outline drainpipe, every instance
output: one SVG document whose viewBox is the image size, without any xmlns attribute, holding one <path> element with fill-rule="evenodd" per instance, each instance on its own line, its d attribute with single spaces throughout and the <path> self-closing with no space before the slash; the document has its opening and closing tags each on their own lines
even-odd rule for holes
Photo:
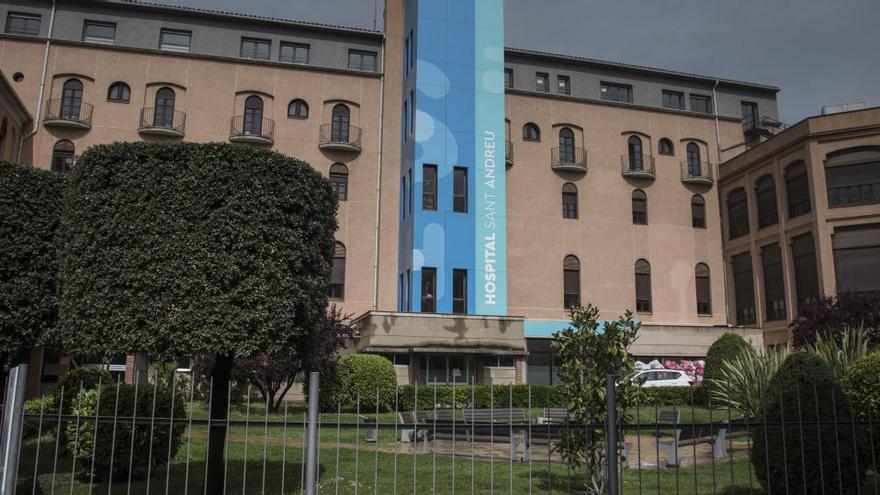
<svg viewBox="0 0 880 495">
<path fill-rule="evenodd" d="M 54 20 L 56 11 L 56 1 L 52 0 L 52 4 L 43 61 L 41 74 L 40 87 L 38 95 L 38 100 L 34 117 L 34 124 L 33 129 L 29 133 L 21 135 L 17 159 L 17 163 L 21 161 L 21 153 L 25 140 L 30 138 L 38 132 L 40 116 L 42 111 L 43 96 L 47 71 L 48 59 L 53 31 Z"/>
<path fill-rule="evenodd" d="M 718 108 L 717 92 L 716 91 L 719 81 L 716 79 L 712 89 L 712 95 L 717 154 L 716 173 L 716 192 L 718 199 L 719 211 L 718 209 L 722 252 L 722 270 L 724 289 L 724 300 L 726 325 L 731 327 L 730 309 L 728 293 L 729 289 L 728 281 L 729 281 L 728 255 L 727 248 L 724 237 L 723 216 L 722 212 L 723 204 L 723 200 L 720 189 L 720 166 L 722 159 L 722 146 L 721 141 Z"/>
<path fill-rule="evenodd" d="M 379 132 L 379 148 L 377 158 L 376 189 L 376 199 L 374 243 L 373 281 L 374 285 L 373 302 L 372 306 L 373 310 L 378 310 L 379 273 L 381 212 L 381 190 L 382 168 L 384 133 L 383 122 L 384 110 L 384 86 L 386 74 L 386 56 L 385 49 L 387 37 L 383 36 L 382 54 L 383 68 L 382 75 L 380 76 L 378 124 L 377 128 Z"/>
</svg>

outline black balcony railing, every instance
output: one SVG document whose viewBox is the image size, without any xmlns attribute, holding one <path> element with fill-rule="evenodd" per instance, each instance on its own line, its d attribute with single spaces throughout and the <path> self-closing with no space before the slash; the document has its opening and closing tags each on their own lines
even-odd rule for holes
<svg viewBox="0 0 880 495">
<path fill-rule="evenodd" d="M 759 228 L 765 228 L 777 224 L 779 220 L 778 212 L 772 212 L 774 213 L 769 213 L 758 218 L 758 222 Z"/>
<path fill-rule="evenodd" d="M 186 117 L 185 112 L 169 109 L 143 108 L 140 116 L 139 131 L 147 133 L 155 131 L 164 134 L 173 134 L 182 136 L 184 134 Z"/>
<path fill-rule="evenodd" d="M 744 223 L 737 225 L 731 225 L 729 231 L 729 239 L 733 239 L 747 235 L 750 231 L 749 223 Z"/>
<path fill-rule="evenodd" d="M 506 139 L 505 144 L 505 162 L 507 166 L 512 166 L 514 161 L 514 157 L 513 146 L 512 141 Z"/>
<path fill-rule="evenodd" d="M 811 203 L 808 199 L 791 204 L 789 204 L 788 209 L 788 218 L 793 218 L 810 213 L 811 209 Z"/>
<path fill-rule="evenodd" d="M 880 203 L 880 183 L 868 183 L 848 186 L 832 187 L 828 187 L 828 199 L 830 207 L 839 207 L 859 205 L 865 204 Z"/>
<path fill-rule="evenodd" d="M 687 182 L 705 184 L 711 184 L 713 181 L 712 164 L 708 162 L 700 160 L 686 160 L 681 162 L 681 178 L 683 182 Z"/>
<path fill-rule="evenodd" d="M 230 130 L 230 139 L 234 141 L 251 142 L 263 142 L 270 143 L 274 141 L 274 120 L 262 118 L 253 118 L 249 116 L 242 116 L 240 115 L 231 117 Z"/>
<path fill-rule="evenodd" d="M 78 127 L 91 127 L 93 108 L 91 104 L 75 99 L 50 99 L 47 104 L 44 121 L 45 124 L 72 125 Z"/>
<path fill-rule="evenodd" d="M 621 166 L 622 174 L 627 177 L 653 178 L 656 176 L 655 167 L 655 162 L 653 156 L 637 154 L 625 154 L 621 156 Z"/>
<path fill-rule="evenodd" d="M 360 151 L 361 145 L 362 130 L 358 127 L 349 125 L 333 124 L 324 124 L 320 126 L 319 141 L 319 147 L 327 149 L 332 149 L 356 151 Z"/>
<path fill-rule="evenodd" d="M 580 171 L 585 172 L 587 165 L 587 150 L 577 147 L 554 147 L 551 151 L 551 168 L 558 170 L 573 171 Z"/>
</svg>

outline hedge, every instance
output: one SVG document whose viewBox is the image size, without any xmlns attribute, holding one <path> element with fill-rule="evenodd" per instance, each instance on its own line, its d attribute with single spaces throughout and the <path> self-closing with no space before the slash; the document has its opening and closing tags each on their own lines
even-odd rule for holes
<svg viewBox="0 0 880 495">
<path fill-rule="evenodd" d="M 342 356 L 338 359 L 335 374 L 327 380 L 321 387 L 320 401 L 322 410 L 327 411 L 334 411 L 338 408 L 345 411 L 353 411 L 359 409 L 363 411 L 374 411 L 377 407 L 383 411 L 390 410 L 394 404 L 396 381 L 396 371 L 390 360 L 383 356 L 368 354 L 353 354 Z"/>
</svg>

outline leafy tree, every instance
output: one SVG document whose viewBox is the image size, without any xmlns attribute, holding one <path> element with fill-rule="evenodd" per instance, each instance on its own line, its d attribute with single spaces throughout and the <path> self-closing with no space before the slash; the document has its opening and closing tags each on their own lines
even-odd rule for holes
<svg viewBox="0 0 880 495">
<path fill-rule="evenodd" d="M 57 265 L 55 238 L 61 213 L 60 201 L 65 181 L 62 175 L 6 162 L 0 162 L 0 260 L 0 360 L 0 375 L 28 349 L 40 341 L 43 334 L 55 325 L 57 317 Z"/>
<path fill-rule="evenodd" d="M 632 312 L 628 311 L 616 321 L 605 321 L 600 330 L 598 321 L 599 309 L 588 303 L 585 307 L 573 308 L 570 313 L 570 326 L 554 333 L 552 345 L 555 361 L 560 363 L 558 374 L 563 383 L 562 388 L 572 423 L 579 425 L 602 425 L 606 420 L 606 376 L 613 375 L 620 377 L 617 388 L 617 399 L 618 417 L 621 422 L 628 422 L 631 416 L 627 409 L 643 398 L 638 385 L 625 376 L 634 369 L 635 360 L 628 350 L 638 337 L 639 324 L 632 319 Z M 578 427 L 563 440 L 553 445 L 554 450 L 560 453 L 564 462 L 577 472 L 584 468 L 586 474 L 585 487 L 588 493 L 596 495 L 605 493 L 607 480 L 606 468 L 608 456 L 605 443 L 606 435 L 603 427 Z"/>
<path fill-rule="evenodd" d="M 277 358 L 308 344 L 319 327 L 325 308 L 336 224 L 337 199 L 327 180 L 304 162 L 266 150 L 231 144 L 162 143 L 116 143 L 91 147 L 79 157 L 66 192 L 61 237 L 64 247 L 60 252 L 60 322 L 53 337 L 72 353 L 94 353 L 97 349 L 107 355 L 142 352 L 160 361 L 173 362 L 177 356 L 214 355 L 210 417 L 225 420 L 229 381 L 234 357 L 264 355 Z M 218 420 L 209 430 L 211 450 L 208 454 L 208 493 L 216 493 L 222 488 L 226 427 Z"/>
<path fill-rule="evenodd" d="M 862 328 L 872 349 L 880 343 L 880 294 L 874 293 L 862 293 L 847 291 L 841 291 L 835 297 L 817 298 L 802 305 L 799 311 L 799 315 L 790 325 L 793 345 L 798 348 L 814 343 L 820 334 L 828 335 L 839 341 L 845 328 Z"/>
</svg>

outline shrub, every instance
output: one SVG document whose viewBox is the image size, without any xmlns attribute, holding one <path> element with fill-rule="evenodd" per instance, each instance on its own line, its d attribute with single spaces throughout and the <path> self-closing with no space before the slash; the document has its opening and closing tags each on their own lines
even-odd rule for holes
<svg viewBox="0 0 880 495">
<path fill-rule="evenodd" d="M 47 395 L 28 400 L 24 403 L 24 413 L 29 414 L 38 415 L 42 414 L 44 416 L 43 423 L 43 433 L 49 431 L 46 427 L 45 423 L 50 415 L 57 414 L 57 403 L 54 395 Z M 40 420 L 37 419 L 33 420 L 25 419 L 23 422 L 23 433 L 24 437 L 30 437 L 38 434 L 40 429 Z"/>
<path fill-rule="evenodd" d="M 695 386 L 693 387 L 643 387 L 645 399 L 645 405 L 649 407 L 654 405 L 663 406 L 678 406 L 689 407 L 692 405 L 696 407 L 704 407 L 708 405 L 708 400 L 704 386 Z"/>
<path fill-rule="evenodd" d="M 756 475 L 768 493 L 857 493 L 864 478 L 867 463 L 858 461 L 867 459 L 861 433 L 851 425 L 850 402 L 826 363 L 815 355 L 799 352 L 788 356 L 768 386 L 763 409 L 763 418 L 752 431 L 752 462 Z M 766 423 L 789 423 L 784 426 L 762 426 Z M 846 426 L 838 427 L 834 421 Z M 803 459 L 809 460 L 804 466 Z"/>
<path fill-rule="evenodd" d="M 816 298 L 805 303 L 799 309 L 799 315 L 790 325 L 793 345 L 798 349 L 814 342 L 820 334 L 830 335 L 837 340 L 846 327 L 863 327 L 866 336 L 872 348 L 876 347 L 880 341 L 880 294 L 864 292 L 860 293 L 843 291 L 838 293 L 835 297 Z"/>
<path fill-rule="evenodd" d="M 108 385 L 112 382 L 112 378 L 109 372 L 105 369 L 89 367 L 90 368 L 80 367 L 72 370 L 61 378 L 55 391 L 55 404 L 61 404 L 65 414 L 69 414 L 75 405 L 75 399 L 81 388 L 85 391 L 97 388 L 99 384 Z M 61 394 L 64 390 L 63 405 Z"/>
<path fill-rule="evenodd" d="M 396 371 L 391 361 L 382 356 L 366 354 L 353 354 L 339 357 L 335 375 L 322 383 L 320 399 L 323 410 L 334 411 L 339 407 L 343 410 L 349 411 L 357 409 L 359 400 L 361 411 L 371 411 L 377 408 L 381 410 L 388 410 L 394 405 L 397 383 Z"/>
<path fill-rule="evenodd" d="M 802 350 L 816 355 L 828 364 L 837 380 L 843 379 L 850 365 L 868 355 L 868 340 L 862 327 L 855 328 L 845 328 L 842 333 L 835 336 L 828 334 L 819 334 L 814 343 L 803 346 Z"/>
<path fill-rule="evenodd" d="M 745 352 L 750 352 L 753 350 L 751 346 L 744 338 L 737 334 L 730 332 L 726 332 L 720 337 L 709 347 L 705 361 L 704 376 L 704 383 L 711 388 L 713 384 L 712 381 L 718 377 L 723 362 L 734 358 Z"/>
<path fill-rule="evenodd" d="M 874 421 L 880 413 L 880 352 L 876 352 L 853 363 L 848 370 L 843 381 L 843 386 L 851 401 L 855 413 L 861 418 L 867 419 L 869 416 Z"/>
<path fill-rule="evenodd" d="M 723 363 L 718 376 L 714 382 L 714 387 L 708 390 L 708 395 L 711 401 L 726 405 L 741 412 L 745 416 L 749 418 L 757 418 L 761 413 L 761 403 L 766 394 L 767 387 L 779 368 L 790 353 L 787 347 L 779 347 L 759 354 L 755 352 L 742 353 L 737 357 Z"/>
<path fill-rule="evenodd" d="M 428 410 L 436 405 L 442 407 L 470 408 L 487 409 L 491 407 L 500 408 L 525 408 L 561 407 L 566 406 L 562 388 L 557 385 L 457 385 L 453 387 L 449 385 L 432 386 L 428 385 L 405 385 L 398 388 L 398 407 L 399 411 Z M 453 388 L 455 399 L 453 405 Z M 416 390 L 418 395 L 416 402 Z"/>
<path fill-rule="evenodd" d="M 103 386 L 99 389 L 83 390 L 77 398 L 77 405 L 72 412 L 81 417 L 78 426 L 76 420 L 67 424 L 66 439 L 68 450 L 75 456 L 80 479 L 89 477 L 94 447 L 94 475 L 96 480 L 116 479 L 129 474 L 129 465 L 133 466 L 132 475 L 139 478 L 146 474 L 148 468 L 154 472 L 167 458 L 171 441 L 171 458 L 173 459 L 181 444 L 181 437 L 186 425 L 185 398 L 177 392 L 172 392 L 169 388 L 148 386 L 137 387 L 125 384 L 116 386 Z M 151 418 L 154 413 L 154 390 L 155 394 L 155 418 L 175 418 L 174 424 L 136 424 L 133 436 L 131 422 L 121 421 L 115 424 L 98 423 L 96 432 L 95 415 L 129 417 L 136 413 L 139 418 Z M 132 450 L 132 435 L 134 439 Z"/>
</svg>

